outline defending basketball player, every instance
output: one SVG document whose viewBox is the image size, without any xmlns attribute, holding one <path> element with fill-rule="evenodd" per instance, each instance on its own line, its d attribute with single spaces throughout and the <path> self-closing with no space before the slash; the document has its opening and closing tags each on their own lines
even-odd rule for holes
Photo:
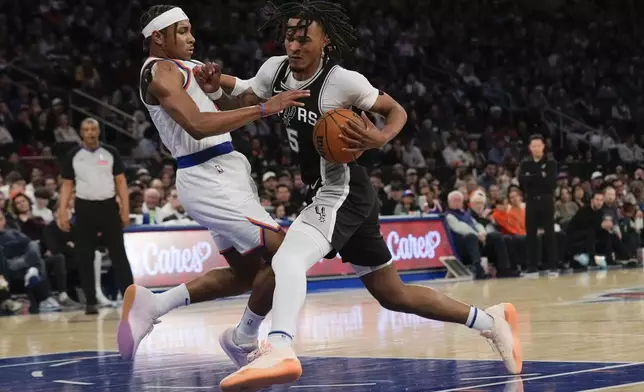
<svg viewBox="0 0 644 392">
<path fill-rule="evenodd" d="M 316 152 L 312 140 L 313 126 L 324 113 L 337 108 L 356 108 L 362 110 L 363 125 L 353 122 L 343 129 L 348 150 L 357 152 L 382 147 L 398 134 L 406 121 L 406 112 L 394 99 L 374 88 L 362 74 L 344 69 L 333 60 L 331 55 L 347 50 L 354 33 L 341 6 L 330 2 L 310 0 L 302 3 L 290 2 L 274 9 L 265 27 L 277 25 L 283 34 L 287 55 L 269 58 L 262 66 L 255 77 L 248 82 L 224 76 L 219 83 L 240 97 L 239 102 L 254 105 L 284 91 L 308 89 L 312 96 L 301 99 L 305 106 L 288 109 L 279 114 L 286 128 L 291 149 L 298 154 L 304 182 L 319 185 L 315 198 L 290 227 L 282 244 L 272 261 L 276 285 L 274 293 L 272 330 L 266 343 L 249 357 L 250 363 L 223 380 L 219 386 L 225 391 L 255 391 L 272 385 L 293 382 L 301 376 L 302 368 L 292 348 L 299 312 L 306 298 L 306 271 L 321 259 L 336 251 L 341 253 L 343 261 L 350 263 L 368 290 L 385 308 L 440 321 L 463 324 L 480 332 L 500 354 L 509 372 L 520 373 L 522 366 L 522 356 L 517 329 L 517 315 L 514 306 L 508 303 L 496 305 L 484 311 L 457 301 L 426 287 L 403 284 L 392 262 L 392 258 L 379 229 L 376 195 L 365 169 L 356 163 L 338 164 L 324 160 Z M 363 111 L 377 112 L 386 117 L 384 129 L 377 129 Z M 199 77 L 208 79 L 210 72 L 198 73 Z"/>
<path fill-rule="evenodd" d="M 272 115 L 290 107 L 303 107 L 299 99 L 310 97 L 310 92 L 301 90 L 284 92 L 259 105 L 231 111 L 219 111 L 213 101 L 221 97 L 221 90 L 205 93 L 194 80 L 194 68 L 201 64 L 191 59 L 195 41 L 191 33 L 191 25 L 185 13 L 178 7 L 161 5 L 152 7 L 141 19 L 145 46 L 149 48 L 149 56 L 141 68 L 140 97 L 148 110 L 164 144 L 177 160 L 177 188 L 182 204 L 193 219 L 210 230 L 215 244 L 228 261 L 230 268 L 212 270 L 203 276 L 159 295 L 155 295 L 143 287 L 132 285 L 125 292 L 122 317 L 118 331 L 118 350 L 124 359 L 132 359 L 140 343 L 152 330 L 157 318 L 180 306 L 248 292 L 256 284 L 260 288 L 254 289 L 239 328 L 229 329 L 224 337 L 232 346 L 224 348 L 229 356 L 245 360 L 246 354 L 257 347 L 257 332 L 264 317 L 271 308 L 273 283 L 272 271 L 264 264 L 276 251 L 284 236 L 279 226 L 260 205 L 254 182 L 250 175 L 250 164 L 244 156 L 233 149 L 229 132 L 263 117 Z"/>
</svg>

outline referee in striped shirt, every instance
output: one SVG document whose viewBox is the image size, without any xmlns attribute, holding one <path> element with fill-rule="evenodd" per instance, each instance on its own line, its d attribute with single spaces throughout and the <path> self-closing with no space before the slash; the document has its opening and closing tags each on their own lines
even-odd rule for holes
<svg viewBox="0 0 644 392">
<path fill-rule="evenodd" d="M 69 208 L 75 184 L 75 222 L 74 227 L 75 249 L 83 291 L 87 299 L 86 314 L 98 314 L 96 294 L 96 286 L 93 261 L 99 232 L 111 258 L 120 291 L 123 295 L 126 288 L 133 283 L 133 277 L 124 247 L 123 230 L 129 223 L 129 203 L 127 183 L 124 173 L 124 166 L 120 156 L 115 148 L 99 142 L 100 129 L 98 121 L 92 118 L 87 118 L 81 124 L 80 132 L 82 144 L 70 151 L 65 158 L 61 171 L 63 182 L 60 195 L 57 219 L 59 227 L 64 231 L 69 231 L 71 214 Z M 119 195 L 120 209 L 115 197 Z"/>
</svg>

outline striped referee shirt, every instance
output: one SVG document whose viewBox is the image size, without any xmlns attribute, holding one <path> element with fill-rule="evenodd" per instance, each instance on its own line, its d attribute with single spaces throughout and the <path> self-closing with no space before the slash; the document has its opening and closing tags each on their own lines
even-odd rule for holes
<svg viewBox="0 0 644 392">
<path fill-rule="evenodd" d="M 124 173 L 124 166 L 121 158 L 117 150 L 112 146 L 100 144 L 98 148 L 94 150 L 90 150 L 82 146 L 76 147 L 70 151 L 65 158 L 62 168 L 61 173 L 62 178 L 75 181 L 76 196 L 80 199 L 96 201 L 111 199 L 115 197 L 115 176 Z"/>
</svg>

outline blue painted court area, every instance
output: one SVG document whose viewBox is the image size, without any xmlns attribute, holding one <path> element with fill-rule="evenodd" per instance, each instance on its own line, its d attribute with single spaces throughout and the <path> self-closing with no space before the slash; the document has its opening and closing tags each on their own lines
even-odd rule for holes
<svg viewBox="0 0 644 392">
<path fill-rule="evenodd" d="M 309 391 L 396 392 L 405 391 L 430 392 L 447 391 L 560 392 L 586 391 L 644 382 L 644 364 L 634 363 L 529 362 L 524 363 L 524 375 L 520 378 L 508 377 L 501 362 L 466 360 L 366 358 L 303 357 L 304 374 L 300 381 L 293 385 L 276 387 L 272 391 Z M 221 357 L 174 354 L 138 357 L 135 362 L 122 361 L 115 353 L 78 352 L 38 356 L 0 359 L 0 391 L 124 391 L 217 390 L 218 381 L 235 369 Z"/>
</svg>

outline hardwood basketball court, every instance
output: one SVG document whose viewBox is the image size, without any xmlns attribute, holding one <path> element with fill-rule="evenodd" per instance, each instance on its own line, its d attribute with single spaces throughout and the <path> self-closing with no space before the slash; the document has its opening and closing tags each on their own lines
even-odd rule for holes
<svg viewBox="0 0 644 392">
<path fill-rule="evenodd" d="M 421 282 L 459 299 L 483 308 L 506 300 L 518 307 L 525 362 L 522 378 L 511 378 L 484 339 L 463 326 L 444 324 L 384 310 L 362 289 L 310 294 L 300 320 L 296 349 L 303 358 L 304 375 L 298 383 L 271 389 L 277 391 L 290 390 L 380 392 L 423 391 L 644 391 L 644 274 L 638 269 L 568 275 L 556 278 L 492 280 L 483 282 Z M 233 368 L 218 346 L 218 336 L 225 328 L 237 322 L 245 306 L 245 299 L 240 298 L 181 308 L 167 315 L 143 343 L 134 362 L 122 361 L 116 353 L 116 331 L 119 315 L 117 309 L 104 309 L 98 318 L 79 312 L 7 317 L 0 318 L 0 391 L 87 391 L 218 390 L 217 385 Z M 266 336 L 271 323 L 264 322 L 261 336 Z"/>
</svg>

